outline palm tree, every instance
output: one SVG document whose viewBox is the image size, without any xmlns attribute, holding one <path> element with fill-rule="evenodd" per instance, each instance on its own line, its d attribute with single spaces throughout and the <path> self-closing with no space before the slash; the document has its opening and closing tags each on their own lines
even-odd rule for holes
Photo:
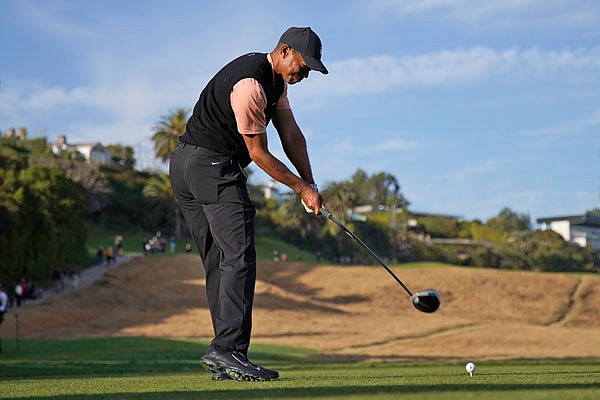
<svg viewBox="0 0 600 400">
<path fill-rule="evenodd" d="M 274 215 L 275 220 L 282 226 L 296 230 L 298 235 L 302 240 L 306 240 L 310 235 L 319 229 L 319 220 L 311 214 L 306 212 L 297 196 L 292 196 L 284 200 Z"/>
<path fill-rule="evenodd" d="M 339 219 L 349 230 L 354 230 L 348 211 L 352 206 L 357 195 L 347 183 L 344 182 L 340 183 L 331 183 L 322 193 L 323 197 L 329 211 Z M 325 231 L 337 239 L 336 240 L 338 254 L 342 253 L 344 245 L 343 236 L 336 224 L 325 224 Z"/>
<path fill-rule="evenodd" d="M 167 161 L 171 152 L 177 147 L 179 137 L 185 132 L 189 111 L 191 110 L 182 108 L 169 111 L 166 115 L 161 116 L 159 121 L 153 129 L 154 133 L 152 137 L 157 158 L 161 159 L 163 161 Z"/>
<path fill-rule="evenodd" d="M 159 173 L 158 175 L 154 175 L 149 178 L 142 190 L 142 193 L 147 197 L 153 197 L 171 204 L 175 220 L 175 235 L 179 237 L 181 234 L 181 219 L 179 207 L 174 200 L 174 193 L 170 182 L 169 175 L 165 173 Z"/>
</svg>

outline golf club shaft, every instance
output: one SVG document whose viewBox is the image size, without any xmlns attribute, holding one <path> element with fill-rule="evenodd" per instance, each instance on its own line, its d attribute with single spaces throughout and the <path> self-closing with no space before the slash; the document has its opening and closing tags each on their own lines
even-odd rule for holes
<svg viewBox="0 0 600 400">
<path fill-rule="evenodd" d="M 337 225 L 351 237 L 356 241 L 376 259 L 386 270 L 402 287 L 411 297 L 413 296 L 412 292 L 408 288 L 394 273 L 383 261 L 377 254 L 373 251 L 358 237 L 333 216 L 329 211 L 324 208 L 320 208 L 320 212 L 326 217 Z"/>
</svg>

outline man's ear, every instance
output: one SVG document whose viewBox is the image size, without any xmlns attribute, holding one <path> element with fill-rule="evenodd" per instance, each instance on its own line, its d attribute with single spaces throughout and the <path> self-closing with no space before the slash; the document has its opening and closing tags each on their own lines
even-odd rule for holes
<svg viewBox="0 0 600 400">
<path fill-rule="evenodd" d="M 280 53 L 282 58 L 286 58 L 287 56 L 292 54 L 292 49 L 286 44 L 282 44 L 280 48 Z"/>
</svg>

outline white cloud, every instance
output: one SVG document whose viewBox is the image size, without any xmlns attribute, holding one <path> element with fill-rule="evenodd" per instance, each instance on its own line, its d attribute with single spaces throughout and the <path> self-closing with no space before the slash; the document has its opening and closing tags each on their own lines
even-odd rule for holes
<svg viewBox="0 0 600 400">
<path fill-rule="evenodd" d="M 600 7 L 597 1 L 590 0 L 462 0 L 376 0 L 369 2 L 368 8 L 364 7 L 364 2 L 357 2 L 356 7 L 362 10 L 373 19 L 391 15 L 403 18 L 419 14 L 432 13 L 444 19 L 452 20 L 464 23 L 501 27 L 512 26 L 528 27 L 535 26 L 566 26 L 581 27 L 582 25 L 595 26 L 600 16 Z"/>
<path fill-rule="evenodd" d="M 372 93 L 381 93 L 398 87 L 431 86 L 446 86 L 475 83 L 501 76 L 507 80 L 516 79 L 545 78 L 553 75 L 562 80 L 567 76 L 577 74 L 577 79 L 597 79 L 597 70 L 600 66 L 600 48 L 550 51 L 546 51 L 535 48 L 520 50 L 514 48 L 499 50 L 483 47 L 465 49 L 446 50 L 418 55 L 398 56 L 386 55 L 374 56 L 362 59 L 357 58 L 330 63 L 328 76 L 308 79 L 301 90 L 304 95 L 317 96 L 341 96 Z"/>
<path fill-rule="evenodd" d="M 41 4 L 39 2 L 25 1 L 21 1 L 16 4 L 20 12 L 22 23 L 26 24 L 36 30 L 41 32 L 46 35 L 58 37 L 62 39 L 88 41 L 101 39 L 101 36 L 88 27 L 83 22 L 73 23 L 68 21 L 64 16 L 69 7 L 67 5 L 54 2 Z"/>
<path fill-rule="evenodd" d="M 513 49 L 497 50 L 481 47 L 444 51 L 398 57 L 389 55 L 375 56 L 363 59 L 353 59 L 331 63 L 329 76 L 312 76 L 295 92 L 295 96 L 323 99 L 330 97 L 390 92 L 400 87 L 432 87 L 474 84 L 500 78 L 505 80 L 516 79 L 550 78 L 561 79 L 569 75 L 577 75 L 578 79 L 593 79 L 600 65 L 600 48 L 551 51 L 545 51 L 535 48 L 524 50 Z M 10 123 L 17 120 L 30 121 L 34 115 L 41 119 L 64 114 L 70 118 L 84 110 L 103 116 L 102 126 L 114 126 L 119 120 L 138 128 L 138 132 L 110 131 L 106 139 L 112 141 L 118 139 L 133 143 L 140 134 L 139 129 L 150 124 L 171 108 L 192 106 L 206 77 L 190 73 L 175 78 L 166 72 L 164 61 L 157 61 L 159 66 L 152 66 L 150 57 L 140 63 L 126 66 L 108 56 L 101 58 L 98 54 L 93 60 L 103 68 L 94 74 L 95 78 L 89 84 L 71 88 L 45 85 L 30 81 L 6 82 L 0 91 L 0 118 Z M 587 120 L 556 127 L 525 131 L 526 135 L 538 135 L 584 128 L 598 123 L 598 115 Z M 378 148 L 399 150 L 414 147 L 415 143 L 396 140 Z M 82 113 L 80 118 L 75 119 L 81 128 L 92 125 L 93 120 L 85 120 Z M 342 145 L 338 150 L 344 152 L 349 150 Z M 17 125 L 25 124 L 17 121 Z"/>
<path fill-rule="evenodd" d="M 585 131 L 590 128 L 600 127 L 600 108 L 586 117 L 580 119 L 564 122 L 554 126 L 532 129 L 524 130 L 520 133 L 525 136 L 536 137 L 558 137 L 560 136 L 577 134 Z M 600 136 L 599 132 L 597 136 Z"/>
<path fill-rule="evenodd" d="M 395 139 L 389 139 L 382 142 L 369 147 L 366 149 L 366 153 L 377 152 L 375 153 L 388 152 L 407 151 L 416 149 L 422 146 L 422 144 L 418 142 L 413 140 Z"/>
</svg>

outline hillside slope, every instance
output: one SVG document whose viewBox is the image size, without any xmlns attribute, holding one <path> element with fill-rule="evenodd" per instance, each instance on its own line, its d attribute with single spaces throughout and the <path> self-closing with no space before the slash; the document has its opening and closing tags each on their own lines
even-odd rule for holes
<svg viewBox="0 0 600 400">
<path fill-rule="evenodd" d="M 339 266 L 261 263 L 259 267 L 254 314 L 254 341 L 320 349 L 320 357 L 357 360 L 370 359 L 396 360 L 405 359 L 486 360 L 497 359 L 576 358 L 600 358 L 600 277 L 459 268 L 399 269 L 398 274 L 413 291 L 436 287 L 441 292 L 442 306 L 435 314 L 422 314 L 411 307 L 407 294 L 379 267 L 343 267 Z M 27 337 L 64 338 L 95 336 L 142 336 L 211 338 L 212 332 L 204 291 L 203 272 L 197 256 L 184 255 L 170 258 L 138 258 L 107 272 L 103 277 L 87 287 L 52 300 L 18 309 L 21 335 Z M 1 332 L 4 338 L 14 335 L 15 318 L 7 315 Z"/>
</svg>

